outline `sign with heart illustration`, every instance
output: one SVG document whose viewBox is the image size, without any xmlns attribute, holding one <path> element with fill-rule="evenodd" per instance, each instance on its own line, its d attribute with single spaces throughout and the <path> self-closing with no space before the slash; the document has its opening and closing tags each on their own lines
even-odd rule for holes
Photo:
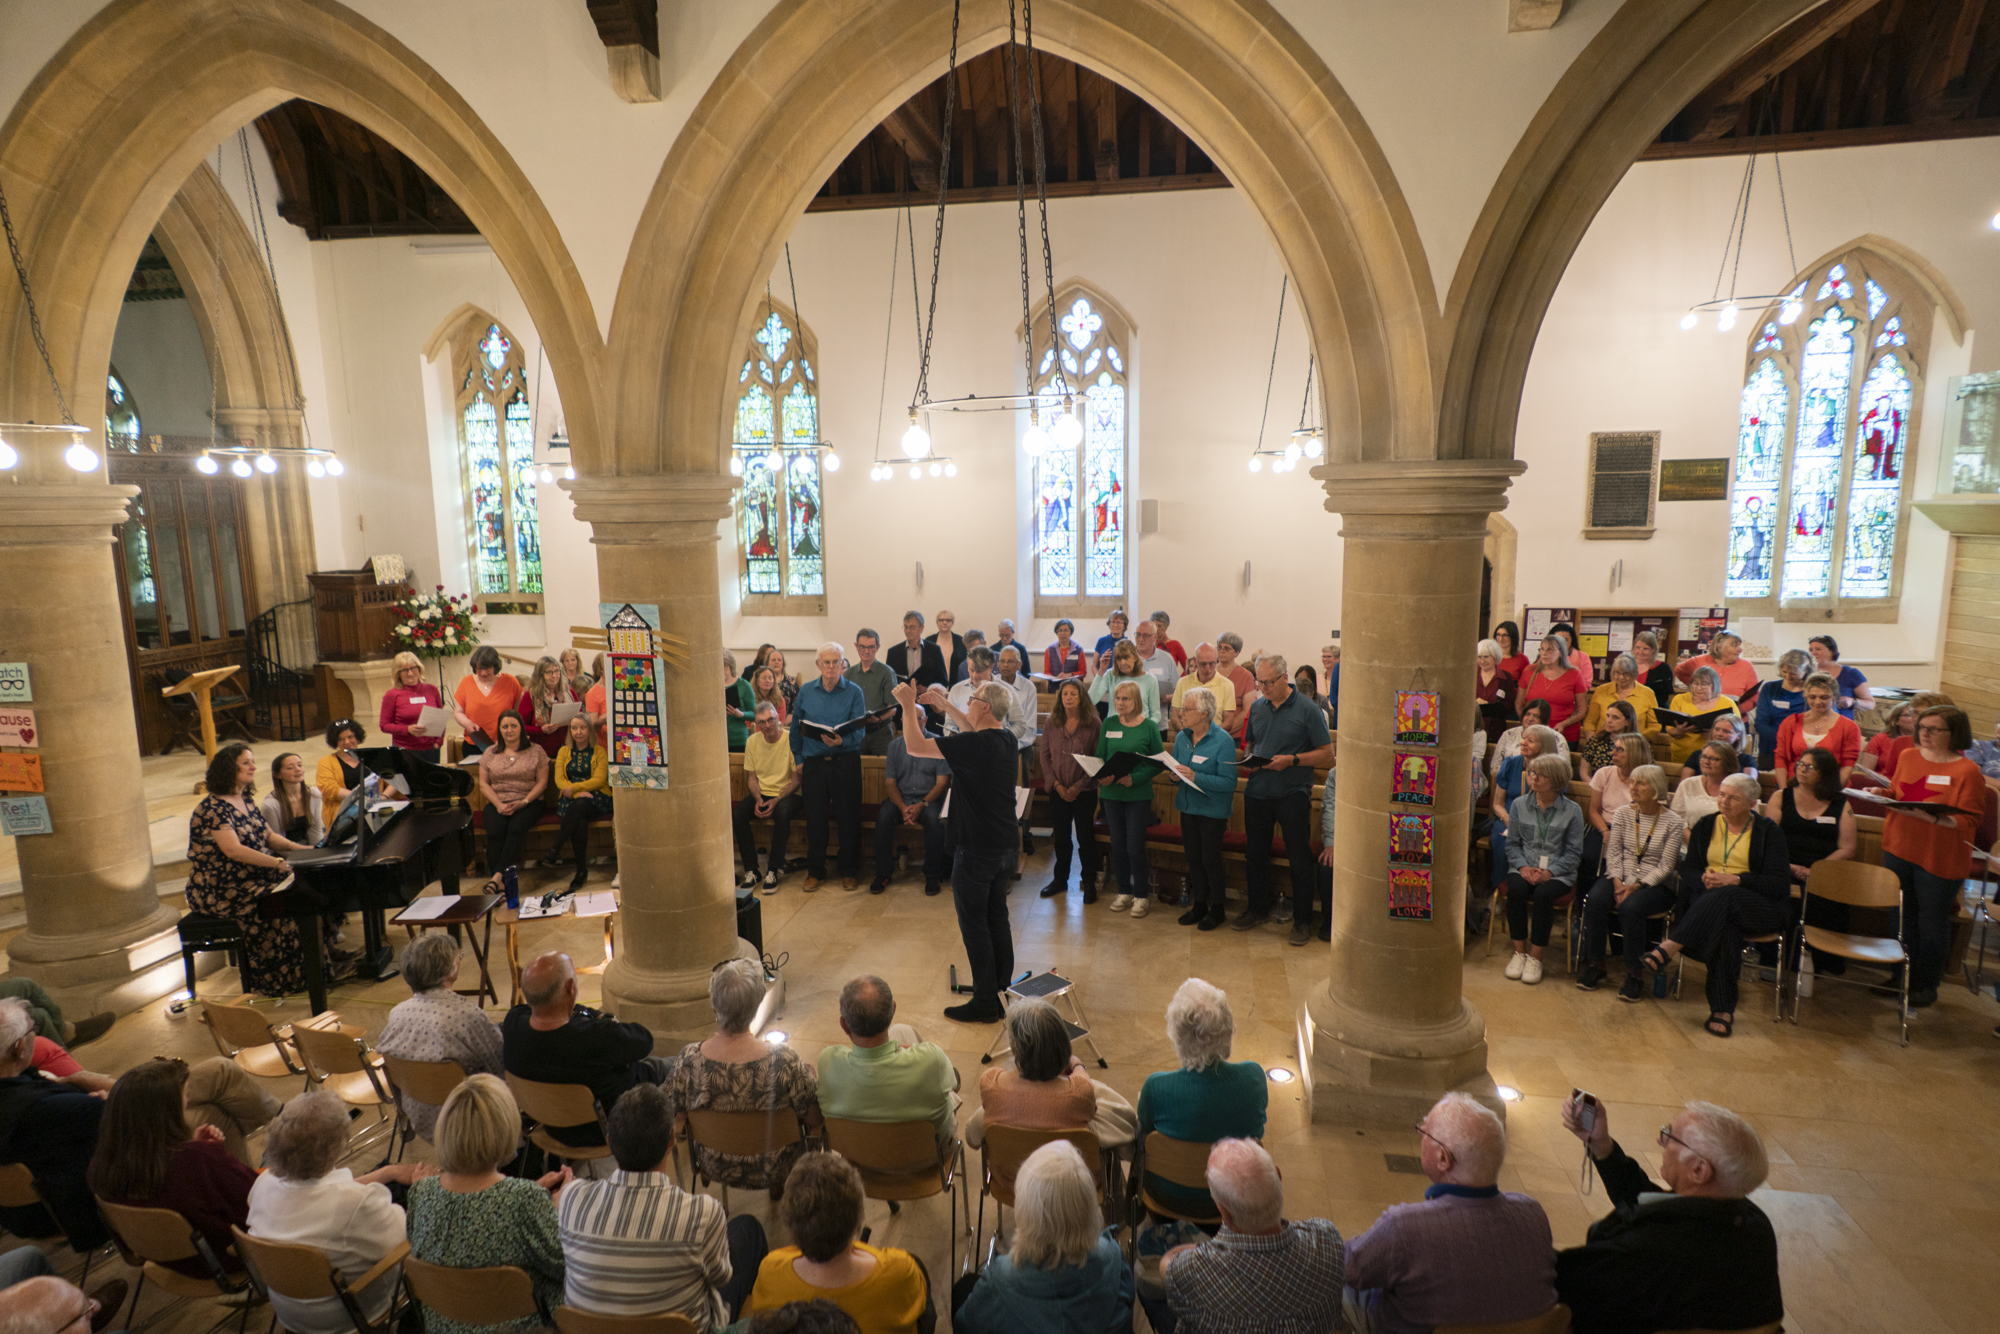
<svg viewBox="0 0 2000 1334">
<path fill-rule="evenodd" d="M 32 710 L 12 708 L 0 708 L 0 745 L 27 748 L 39 748 L 40 736 Z"/>
</svg>

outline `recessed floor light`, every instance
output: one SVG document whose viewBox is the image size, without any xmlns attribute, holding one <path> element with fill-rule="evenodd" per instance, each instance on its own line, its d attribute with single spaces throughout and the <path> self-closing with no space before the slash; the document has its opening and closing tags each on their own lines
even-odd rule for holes
<svg viewBox="0 0 2000 1334">
<path fill-rule="evenodd" d="M 1522 1100 L 1524 1095 L 1517 1089 L 1511 1086 L 1499 1085 L 1496 1090 L 1500 1098 L 1505 1102 L 1517 1102 Z"/>
<path fill-rule="evenodd" d="M 1267 1071 L 1267 1077 L 1272 1083 L 1286 1084 L 1294 1081 L 1297 1077 L 1291 1070 L 1281 1067 L 1273 1067 Z"/>
<path fill-rule="evenodd" d="M 775 1046 L 785 1044 L 788 1040 L 788 1034 L 781 1030 L 769 1030 L 762 1035 L 767 1044 Z"/>
</svg>

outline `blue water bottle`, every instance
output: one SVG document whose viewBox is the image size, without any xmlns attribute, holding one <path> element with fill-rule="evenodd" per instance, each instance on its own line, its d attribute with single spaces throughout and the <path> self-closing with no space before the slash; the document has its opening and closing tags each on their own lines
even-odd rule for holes
<svg viewBox="0 0 2000 1334">
<path fill-rule="evenodd" d="M 503 869 L 501 876 L 506 905 L 509 909 L 518 910 L 520 905 L 519 896 L 519 870 L 517 866 L 510 866 Z"/>
</svg>

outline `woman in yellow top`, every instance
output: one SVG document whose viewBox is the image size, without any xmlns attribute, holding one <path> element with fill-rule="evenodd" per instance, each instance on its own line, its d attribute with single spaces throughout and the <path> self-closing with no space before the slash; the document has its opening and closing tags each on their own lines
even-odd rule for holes
<svg viewBox="0 0 2000 1334">
<path fill-rule="evenodd" d="M 1735 700 L 1722 694 L 1719 677 L 1713 668 L 1703 666 L 1696 669 L 1690 678 L 1688 691 L 1674 696 L 1668 707 L 1671 712 L 1692 716 L 1724 712 L 1740 718 L 1740 711 Z M 1685 723 L 1662 727 L 1659 732 L 1666 740 L 1671 773 L 1683 765 L 1707 740 L 1706 733 Z"/>
<path fill-rule="evenodd" d="M 1637 661 L 1629 654 L 1620 654 L 1612 661 L 1609 682 L 1594 689 L 1590 696 L 1581 730 L 1584 758 L 1593 770 L 1612 763 L 1612 739 L 1619 733 L 1607 725 L 1606 711 L 1613 702 L 1623 701 L 1631 705 L 1640 733 L 1651 746 L 1661 744 L 1661 733 L 1654 713 L 1659 703 L 1653 691 L 1640 682 Z"/>
<path fill-rule="evenodd" d="M 801 1301 L 829 1299 L 869 1334 L 916 1334 L 931 1305 L 926 1275 L 908 1251 L 859 1243 L 864 1201 L 863 1183 L 856 1169 L 844 1158 L 828 1151 L 803 1154 L 787 1177 L 779 1210 L 795 1245 L 772 1250 L 764 1259 L 741 1315 L 745 1317 Z"/>
<path fill-rule="evenodd" d="M 568 725 L 568 738 L 555 757 L 551 776 L 560 793 L 556 807 L 561 824 L 553 849 L 540 863 L 544 868 L 560 865 L 562 848 L 573 843 L 575 871 L 570 888 L 579 889 L 587 880 L 589 825 L 595 820 L 607 817 L 612 813 L 605 748 L 594 744 L 594 732 L 587 717 L 581 714 L 572 717 Z"/>
<path fill-rule="evenodd" d="M 328 726 L 324 739 L 333 752 L 320 758 L 316 765 L 314 785 L 322 798 L 322 826 L 330 829 L 340 805 L 366 774 L 356 752 L 367 736 L 365 727 L 354 719 L 340 718 Z"/>
</svg>

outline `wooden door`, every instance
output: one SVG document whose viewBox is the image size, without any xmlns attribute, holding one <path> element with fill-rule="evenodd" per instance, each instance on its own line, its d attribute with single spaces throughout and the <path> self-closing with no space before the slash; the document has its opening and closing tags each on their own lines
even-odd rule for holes
<svg viewBox="0 0 2000 1334">
<path fill-rule="evenodd" d="M 1956 538 L 1947 612 L 1947 625 L 1940 689 L 1970 716 L 1974 738 L 1990 737 L 2000 713 L 2000 538 L 1961 535 Z"/>
</svg>

